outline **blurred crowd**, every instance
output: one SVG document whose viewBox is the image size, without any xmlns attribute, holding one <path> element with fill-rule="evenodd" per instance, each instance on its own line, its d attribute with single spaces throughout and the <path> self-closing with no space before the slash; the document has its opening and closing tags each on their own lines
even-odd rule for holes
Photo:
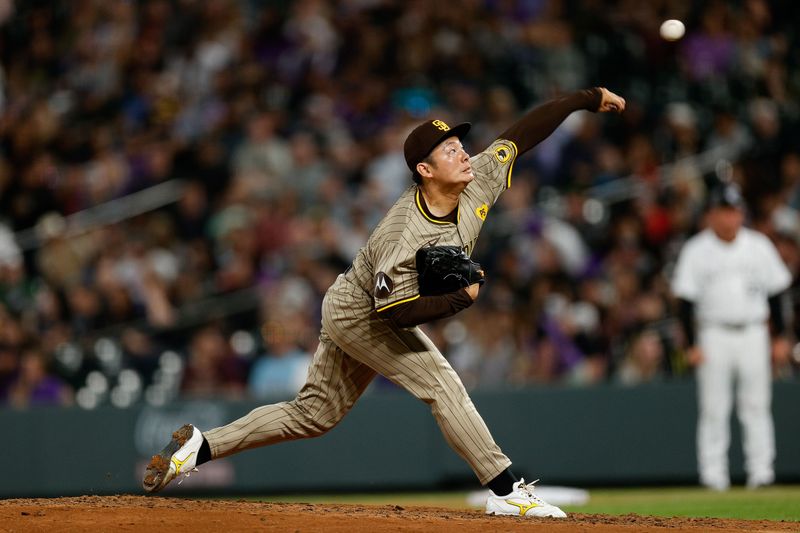
<svg viewBox="0 0 800 533">
<path fill-rule="evenodd" d="M 474 123 L 466 149 L 479 152 L 529 107 L 561 93 L 605 85 L 628 100 L 622 116 L 575 114 L 545 142 L 515 163 L 512 188 L 491 211 L 474 255 L 489 275 L 477 304 L 459 316 L 424 327 L 471 388 L 497 388 L 541 384 L 643 383 L 687 376 L 668 281 L 679 245 L 703 224 L 705 192 L 720 178 L 740 182 L 748 199 L 750 224 L 773 238 L 793 273 L 800 268 L 800 4 L 791 1 L 589 0 L 466 0 L 456 3 L 409 0 L 75 0 L 0 2 L 0 404 L 21 406 L 43 403 L 126 406 L 143 399 L 158 404 L 179 397 L 266 398 L 298 390 L 317 341 L 321 296 L 339 272 L 343 271 L 397 196 L 411 183 L 401 143 L 412 127 L 428 116 Z M 181 188 L 176 202 L 110 222 L 75 224 L 74 214 L 172 180 Z M 658 36 L 659 23 L 668 17 L 686 21 L 687 35 L 669 43 Z M 798 366 L 775 369 L 781 379 L 794 379 Z"/>
</svg>

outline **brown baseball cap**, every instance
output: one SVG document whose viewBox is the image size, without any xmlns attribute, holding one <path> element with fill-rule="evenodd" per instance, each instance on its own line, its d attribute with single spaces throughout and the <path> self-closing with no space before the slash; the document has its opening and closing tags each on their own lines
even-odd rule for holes
<svg viewBox="0 0 800 533">
<path fill-rule="evenodd" d="M 471 128 L 471 123 L 462 123 L 452 128 L 442 120 L 438 119 L 434 119 L 425 122 L 416 127 L 408 136 L 404 144 L 404 155 L 408 166 L 412 173 L 416 173 L 416 165 L 428 156 L 435 147 L 445 139 L 454 136 L 462 140 Z"/>
</svg>

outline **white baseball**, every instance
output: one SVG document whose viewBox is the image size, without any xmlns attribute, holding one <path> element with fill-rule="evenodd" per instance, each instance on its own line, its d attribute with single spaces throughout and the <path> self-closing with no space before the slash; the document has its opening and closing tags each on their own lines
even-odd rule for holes
<svg viewBox="0 0 800 533">
<path fill-rule="evenodd" d="M 675 41 L 681 38 L 685 32 L 685 25 L 679 20 L 671 19 L 663 22 L 660 28 L 660 34 L 662 38 L 668 41 Z"/>
</svg>

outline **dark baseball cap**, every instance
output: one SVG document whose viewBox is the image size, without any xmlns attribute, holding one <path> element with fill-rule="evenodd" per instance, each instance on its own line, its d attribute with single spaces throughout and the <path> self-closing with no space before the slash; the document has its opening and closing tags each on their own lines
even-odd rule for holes
<svg viewBox="0 0 800 533">
<path fill-rule="evenodd" d="M 404 144 L 404 155 L 408 166 L 412 173 L 416 173 L 416 165 L 428 156 L 437 145 L 447 138 L 455 136 L 462 140 L 471 128 L 471 123 L 462 123 L 452 128 L 442 120 L 438 119 L 432 119 L 421 124 L 414 129 L 408 136 Z"/>
<path fill-rule="evenodd" d="M 738 185 L 730 183 L 732 184 L 724 184 L 712 190 L 709 197 L 708 208 L 711 209 L 717 207 L 732 207 L 741 209 L 745 207 L 745 202 Z"/>
</svg>

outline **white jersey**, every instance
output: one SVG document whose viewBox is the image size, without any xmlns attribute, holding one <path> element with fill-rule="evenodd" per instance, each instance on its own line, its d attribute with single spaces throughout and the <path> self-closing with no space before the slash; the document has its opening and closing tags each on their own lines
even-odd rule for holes
<svg viewBox="0 0 800 533">
<path fill-rule="evenodd" d="M 680 253 L 672 282 L 672 290 L 676 296 L 694 303 L 699 324 L 748 324 L 766 321 L 769 315 L 767 298 L 788 288 L 791 282 L 791 275 L 771 241 L 763 234 L 747 228 L 741 228 L 733 242 L 722 241 L 711 229 L 706 229 L 688 240 Z"/>
</svg>

